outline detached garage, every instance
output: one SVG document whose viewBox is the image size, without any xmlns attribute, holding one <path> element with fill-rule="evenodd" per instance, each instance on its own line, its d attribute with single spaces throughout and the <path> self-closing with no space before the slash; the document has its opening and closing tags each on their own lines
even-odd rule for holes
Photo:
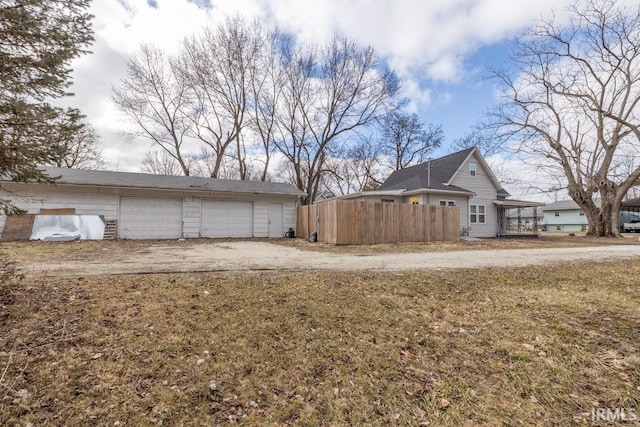
<svg viewBox="0 0 640 427">
<path fill-rule="evenodd" d="M 63 209 L 79 215 L 99 215 L 116 230 L 115 236 L 122 239 L 164 239 L 210 237 L 215 238 L 282 237 L 290 227 L 295 228 L 297 202 L 304 193 L 287 184 L 267 182 L 228 180 L 194 177 L 152 175 L 148 174 L 82 170 L 59 168 L 46 168 L 47 175 L 58 178 L 55 185 L 17 183 L 4 181 L 0 184 L 3 198 L 31 214 Z M 4 228 L 5 217 L 0 217 L 0 231 Z"/>
</svg>

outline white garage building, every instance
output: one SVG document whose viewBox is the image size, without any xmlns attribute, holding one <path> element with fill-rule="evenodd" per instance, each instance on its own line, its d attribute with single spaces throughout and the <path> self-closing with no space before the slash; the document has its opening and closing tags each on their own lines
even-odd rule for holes
<svg viewBox="0 0 640 427">
<path fill-rule="evenodd" d="M 76 215 L 101 215 L 104 220 L 116 225 L 118 239 L 164 239 L 210 237 L 282 237 L 290 227 L 295 228 L 297 202 L 304 193 L 287 184 L 268 182 L 229 180 L 195 177 L 171 176 L 103 171 L 91 171 L 61 168 L 46 168 L 47 175 L 58 178 L 55 184 L 48 184 L 1 182 L 3 198 L 31 214 L 39 214 L 41 209 L 74 209 Z M 0 231 L 3 227 L 5 218 L 0 218 Z"/>
</svg>

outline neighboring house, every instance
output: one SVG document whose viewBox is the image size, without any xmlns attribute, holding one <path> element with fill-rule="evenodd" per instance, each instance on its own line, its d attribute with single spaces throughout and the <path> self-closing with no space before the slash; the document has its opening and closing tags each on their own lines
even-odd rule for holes
<svg viewBox="0 0 640 427">
<path fill-rule="evenodd" d="M 47 175 L 59 178 L 55 184 L 17 183 L 8 181 L 0 182 L 0 196 L 31 214 L 38 214 L 41 209 L 74 209 L 77 215 L 100 215 L 106 221 L 116 222 L 118 238 L 139 239 L 188 238 L 207 237 L 283 237 L 285 231 L 296 224 L 296 205 L 304 193 L 287 184 L 266 182 L 227 180 L 197 177 L 171 176 L 58 168 L 46 168 Z M 6 218 L 0 216 L 0 231 Z"/>
<path fill-rule="evenodd" d="M 472 237 L 496 237 L 510 234 L 507 224 L 507 211 L 520 207 L 535 207 L 544 205 L 540 203 L 507 199 L 509 193 L 503 189 L 478 149 L 474 147 L 417 165 L 393 172 L 377 190 L 357 193 L 340 198 L 395 203 L 415 203 L 431 205 L 454 206 L 459 208 L 461 234 L 468 234 Z M 538 230 L 532 230 L 533 235 Z"/>
<path fill-rule="evenodd" d="M 587 231 L 588 227 L 588 220 L 586 215 L 575 201 L 571 200 L 565 200 L 556 202 L 546 205 L 543 209 L 543 221 L 546 231 L 555 232 L 574 232 Z M 640 199 L 632 199 L 623 202 L 619 218 L 619 226 L 621 232 L 624 222 L 640 221 Z M 599 200 L 595 201 L 599 204 Z"/>
<path fill-rule="evenodd" d="M 529 207 L 525 208 L 518 208 L 512 209 L 507 212 L 507 226 L 510 231 L 531 231 L 536 228 L 540 229 L 543 223 L 543 210 L 539 207 Z"/>
<path fill-rule="evenodd" d="M 558 201 L 547 205 L 542 208 L 543 214 L 543 221 L 546 231 L 553 232 L 576 232 L 587 231 L 588 223 L 586 216 L 577 203 L 572 200 L 567 200 L 563 201 Z"/>
</svg>

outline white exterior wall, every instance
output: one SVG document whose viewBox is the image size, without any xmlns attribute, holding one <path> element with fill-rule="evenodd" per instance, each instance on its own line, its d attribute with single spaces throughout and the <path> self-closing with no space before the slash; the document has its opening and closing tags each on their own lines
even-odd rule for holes
<svg viewBox="0 0 640 427">
<path fill-rule="evenodd" d="M 0 197 L 10 200 L 14 205 L 30 214 L 38 214 L 40 209 L 69 208 L 75 208 L 76 214 L 81 215 L 101 215 L 108 220 L 119 220 L 119 205 L 121 197 L 162 197 L 182 199 L 182 233 L 184 238 L 196 238 L 201 237 L 201 222 L 202 200 L 227 200 L 252 201 L 254 206 L 253 213 L 253 237 L 268 237 L 269 227 L 269 203 L 283 203 L 283 227 L 285 231 L 296 226 L 296 205 L 295 196 L 289 196 L 261 194 L 226 194 L 218 196 L 214 194 L 199 192 L 185 196 L 183 191 L 147 190 L 149 191 L 120 188 L 112 188 L 61 186 L 46 186 L 35 184 L 14 184 L 8 183 L 2 185 L 12 191 L 31 195 L 27 197 L 17 197 L 6 193 L 0 193 Z M 0 235 L 4 227 L 5 217 L 0 214 Z"/>
<path fill-rule="evenodd" d="M 295 231 L 296 225 L 297 209 L 295 203 L 285 202 L 283 205 L 283 228 L 285 232 L 290 228 L 293 228 Z"/>
<path fill-rule="evenodd" d="M 183 238 L 196 238 L 201 237 L 201 199 L 196 197 L 185 197 L 183 200 Z"/>
<path fill-rule="evenodd" d="M 263 238 L 268 237 L 269 225 L 269 201 L 266 200 L 254 201 L 254 218 L 253 222 L 254 226 L 254 237 L 261 237 Z"/>
<path fill-rule="evenodd" d="M 296 229 L 296 220 L 297 212 L 296 203 L 291 201 L 272 199 L 274 200 L 262 200 L 254 202 L 254 237 L 269 237 L 269 221 L 270 203 L 281 203 L 283 206 L 283 229 L 285 232 L 290 228 Z"/>
<path fill-rule="evenodd" d="M 498 230 L 497 206 L 493 203 L 497 198 L 497 189 L 490 177 L 489 172 L 485 170 L 477 157 L 474 153 L 461 167 L 450 184 L 466 189 L 475 193 L 464 210 L 460 205 L 460 220 L 461 228 L 464 224 L 471 228 L 470 236 L 475 237 L 496 237 Z M 486 219 L 484 224 L 470 224 L 469 213 L 469 205 L 485 205 Z M 469 172 L 469 163 L 476 163 L 476 176 L 471 176 Z"/>
<path fill-rule="evenodd" d="M 30 214 L 38 214 L 41 209 L 75 208 L 76 215 L 102 215 L 107 219 L 118 219 L 119 196 L 117 193 L 108 189 L 97 189 L 89 191 L 75 187 L 49 186 L 45 192 L 41 185 L 28 184 L 19 187 L 9 184 L 3 186 L 12 191 L 20 191 L 20 194 L 30 195 L 23 197 L 8 196 L 14 205 Z"/>
</svg>

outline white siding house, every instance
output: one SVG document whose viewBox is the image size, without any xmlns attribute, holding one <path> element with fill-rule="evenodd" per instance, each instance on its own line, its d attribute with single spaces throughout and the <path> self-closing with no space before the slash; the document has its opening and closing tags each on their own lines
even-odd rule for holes
<svg viewBox="0 0 640 427">
<path fill-rule="evenodd" d="M 547 232 L 576 232 L 587 231 L 588 225 L 588 221 L 586 216 L 577 203 L 572 200 L 554 202 L 543 207 L 543 222 Z"/>
<path fill-rule="evenodd" d="M 99 215 L 105 220 L 116 221 L 118 238 L 140 239 L 219 237 L 283 237 L 287 229 L 295 227 L 297 202 L 303 193 L 289 185 L 277 183 L 225 180 L 195 177 L 162 176 L 146 174 L 47 168 L 48 176 L 59 177 L 55 184 L 1 182 L 2 198 L 31 214 L 38 214 L 41 209 L 74 208 L 76 215 Z M 0 226 L 4 225 L 4 218 L 0 216 Z M 278 209 L 269 209 L 276 204 Z"/>
<path fill-rule="evenodd" d="M 449 182 L 453 185 L 473 192 L 473 196 L 468 199 L 466 211 L 461 210 L 460 222 L 470 228 L 472 236 L 483 237 L 495 237 L 498 232 L 498 219 L 497 210 L 494 201 L 498 199 L 498 192 L 502 188 L 484 160 L 477 151 L 473 151 L 457 170 Z"/>
<path fill-rule="evenodd" d="M 543 205 L 541 203 L 512 200 L 505 198 L 510 195 L 503 189 L 477 148 L 473 147 L 440 158 L 393 172 L 377 190 L 351 194 L 340 198 L 349 199 L 401 203 L 415 203 L 432 205 L 455 206 L 459 209 L 461 234 L 467 234 L 472 237 L 494 237 L 508 234 L 506 213 L 509 208 Z"/>
</svg>

